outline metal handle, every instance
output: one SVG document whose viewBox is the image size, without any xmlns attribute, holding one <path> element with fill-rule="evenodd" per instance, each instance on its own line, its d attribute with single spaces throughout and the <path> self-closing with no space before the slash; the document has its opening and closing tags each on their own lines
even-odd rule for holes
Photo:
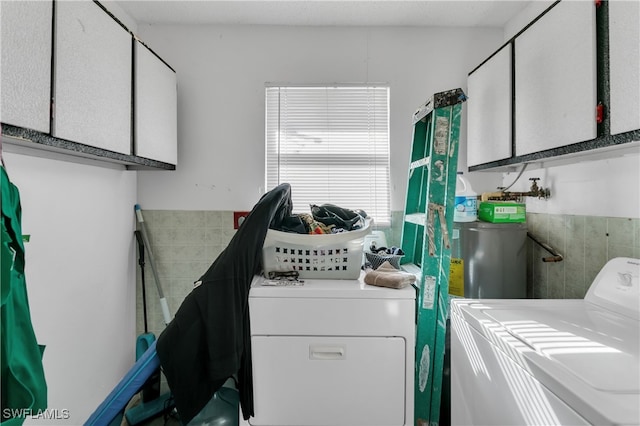
<svg viewBox="0 0 640 426">
<path fill-rule="evenodd" d="M 140 206 L 136 203 L 135 208 L 135 212 L 140 228 L 142 239 L 146 249 L 149 261 L 151 265 L 159 297 L 164 321 L 168 325 L 171 320 L 170 312 L 168 306 L 168 304 L 164 295 L 156 267 L 154 258 L 149 241 L 145 224 Z"/>
<path fill-rule="evenodd" d="M 309 358 L 312 360 L 338 360 L 345 359 L 346 355 L 346 348 L 341 346 L 315 346 L 309 346 Z"/>
</svg>

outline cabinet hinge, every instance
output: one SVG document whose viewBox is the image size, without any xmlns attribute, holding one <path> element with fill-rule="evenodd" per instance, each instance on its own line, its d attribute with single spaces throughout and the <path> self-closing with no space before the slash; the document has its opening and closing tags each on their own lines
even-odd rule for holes
<svg viewBox="0 0 640 426">
<path fill-rule="evenodd" d="M 605 107 L 603 103 L 599 102 L 596 107 L 596 120 L 597 124 L 601 124 L 603 122 L 605 113 Z"/>
</svg>

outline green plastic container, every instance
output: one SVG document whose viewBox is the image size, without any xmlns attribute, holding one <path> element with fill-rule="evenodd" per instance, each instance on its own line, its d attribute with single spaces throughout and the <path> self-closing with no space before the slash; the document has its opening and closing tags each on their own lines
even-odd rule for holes
<svg viewBox="0 0 640 426">
<path fill-rule="evenodd" d="M 512 202 L 507 202 L 492 201 L 488 202 L 481 202 L 478 211 L 478 216 L 481 221 L 496 223 L 521 223 L 526 221 L 526 209 L 525 204 Z"/>
</svg>

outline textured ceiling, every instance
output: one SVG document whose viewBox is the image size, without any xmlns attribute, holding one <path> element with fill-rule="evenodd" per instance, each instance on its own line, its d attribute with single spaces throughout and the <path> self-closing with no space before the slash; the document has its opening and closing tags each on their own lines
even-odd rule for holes
<svg viewBox="0 0 640 426">
<path fill-rule="evenodd" d="M 320 1 L 306 0 L 289 1 L 285 0 L 260 0 L 256 1 L 234 0 L 215 1 L 211 0 L 193 1 L 189 0 L 120 0 L 115 2 L 137 22 L 143 24 L 236 24 L 259 25 L 311 25 L 334 26 L 454 26 L 477 27 L 503 27 L 505 23 L 528 5 L 532 1 L 484 0 L 450 0 L 446 1 L 430 0 L 389 0 L 385 1 L 371 0 L 352 1 L 336 0 L 324 0 Z"/>
</svg>

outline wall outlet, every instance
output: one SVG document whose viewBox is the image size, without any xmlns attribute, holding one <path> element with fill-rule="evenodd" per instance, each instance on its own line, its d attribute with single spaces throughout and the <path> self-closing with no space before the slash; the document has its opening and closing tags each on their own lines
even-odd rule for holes
<svg viewBox="0 0 640 426">
<path fill-rule="evenodd" d="M 234 229 L 238 229 L 239 227 L 248 215 L 251 212 L 245 211 L 234 211 L 233 214 L 233 223 Z"/>
</svg>

